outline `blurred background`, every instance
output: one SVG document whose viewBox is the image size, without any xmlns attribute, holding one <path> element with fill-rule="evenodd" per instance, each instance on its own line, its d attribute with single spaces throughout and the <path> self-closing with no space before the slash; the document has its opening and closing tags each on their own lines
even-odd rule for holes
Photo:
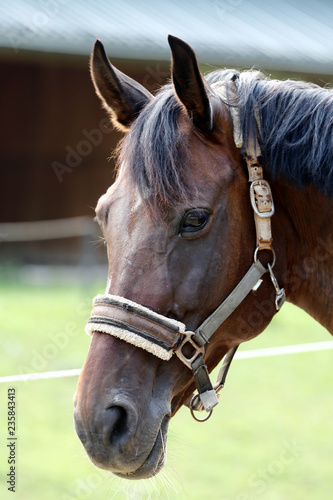
<svg viewBox="0 0 333 500">
<path fill-rule="evenodd" d="M 18 0 L 14 2 L 0 2 L 1 125 L 1 181 L 0 185 L 1 223 L 21 223 L 37 221 L 57 221 L 44 224 L 0 225 L 0 259 L 13 273 L 23 264 L 38 272 L 37 266 L 52 264 L 72 265 L 81 264 L 87 269 L 104 262 L 105 252 L 93 243 L 98 237 L 98 231 L 91 222 L 96 201 L 113 180 L 113 160 L 108 159 L 121 135 L 112 130 L 95 94 L 88 71 L 89 57 L 96 37 L 101 39 L 113 63 L 153 92 L 169 78 L 170 55 L 167 40 L 168 33 L 181 37 L 191 44 L 196 51 L 204 73 L 218 67 L 250 68 L 255 66 L 273 77 L 303 79 L 324 85 L 331 82 L 333 71 L 332 2 L 325 0 L 315 2 L 310 0 L 269 2 L 262 0 L 160 1 Z"/>
<path fill-rule="evenodd" d="M 110 155 L 122 135 L 112 129 L 94 91 L 89 74 L 89 58 L 96 37 L 102 41 L 113 64 L 153 92 L 169 78 L 170 56 L 167 40 L 168 33 L 181 37 L 193 46 L 204 73 L 223 66 L 244 69 L 256 67 L 275 78 L 305 80 L 324 85 L 333 83 L 333 3 L 329 0 L 183 0 L 104 0 L 18 0 L 11 2 L 0 0 L 0 162 L 0 332 L 3 348 L 1 376 L 81 367 L 89 344 L 83 332 L 93 296 L 104 289 L 107 272 L 105 249 L 99 242 L 99 229 L 93 220 L 95 203 L 114 180 L 114 164 Z M 186 410 L 179 412 L 171 432 L 171 460 L 167 468 L 172 474 L 144 487 L 122 485 L 89 464 L 74 434 L 71 417 L 76 378 L 16 383 L 18 396 L 19 470 L 17 499 L 143 498 L 203 498 L 230 500 L 306 498 L 329 500 L 332 491 L 331 470 L 332 403 L 328 396 L 333 381 L 325 366 L 330 352 L 272 361 L 239 361 L 232 371 L 237 373 L 226 396 L 228 409 L 216 411 L 215 422 L 201 427 L 191 421 Z M 288 305 L 266 332 L 246 348 L 273 346 L 330 339 L 328 333 L 304 314 Z M 0 384 L 1 412 L 0 439 L 6 440 L 6 397 L 8 384 Z M 0 457 L 1 479 L 0 487 L 5 495 L 6 452 L 3 446 Z M 205 457 L 204 478 L 195 474 L 203 452 Z M 306 367 L 311 362 L 314 369 L 309 382 Z M 221 433 L 221 443 L 217 450 L 216 436 Z M 282 462 L 288 450 L 289 464 Z"/>
</svg>

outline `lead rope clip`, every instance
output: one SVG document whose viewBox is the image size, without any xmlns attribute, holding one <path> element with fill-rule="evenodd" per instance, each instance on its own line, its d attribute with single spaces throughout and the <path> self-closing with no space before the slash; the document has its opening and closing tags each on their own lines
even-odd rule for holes
<svg viewBox="0 0 333 500">
<path fill-rule="evenodd" d="M 277 311 L 279 311 L 284 303 L 286 299 L 285 289 L 279 287 L 277 280 L 273 272 L 271 264 L 267 264 L 270 276 L 270 278 L 274 287 L 276 295 L 275 300 L 275 306 Z"/>
</svg>

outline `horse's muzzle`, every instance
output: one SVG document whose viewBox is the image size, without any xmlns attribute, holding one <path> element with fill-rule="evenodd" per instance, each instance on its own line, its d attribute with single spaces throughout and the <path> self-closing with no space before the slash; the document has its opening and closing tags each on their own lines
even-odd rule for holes
<svg viewBox="0 0 333 500">
<path fill-rule="evenodd" d="M 124 361 L 123 366 L 111 364 L 107 355 L 111 350 L 118 359 L 122 357 L 123 341 L 101 333 L 94 333 L 92 341 L 94 347 L 101 355 L 99 377 L 94 369 L 94 361 L 86 363 L 81 373 L 77 391 L 74 401 L 74 418 L 76 431 L 91 461 L 97 466 L 124 478 L 135 479 L 151 477 L 159 472 L 165 461 L 166 438 L 168 425 L 171 416 L 170 399 L 171 384 L 163 384 L 159 391 L 149 391 L 149 395 L 142 392 L 142 387 L 145 383 L 140 373 L 140 368 L 148 364 L 151 378 L 159 364 L 158 360 L 142 350 L 136 351 L 137 355 L 131 366 L 138 376 L 130 379 L 128 366 Z M 131 382 L 124 391 L 124 380 Z M 105 372 L 101 368 L 105 365 Z"/>
</svg>

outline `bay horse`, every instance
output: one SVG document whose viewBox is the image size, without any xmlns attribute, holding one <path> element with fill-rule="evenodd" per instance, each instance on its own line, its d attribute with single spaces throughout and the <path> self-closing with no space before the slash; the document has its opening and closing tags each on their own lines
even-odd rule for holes
<svg viewBox="0 0 333 500">
<path fill-rule="evenodd" d="M 332 333 L 333 329 L 332 289 L 333 259 L 333 226 L 330 215 L 333 208 L 333 91 L 309 83 L 272 80 L 257 71 L 217 70 L 203 78 L 193 48 L 178 38 L 169 36 L 172 58 L 172 79 L 153 96 L 141 85 L 112 66 L 101 42 L 97 40 L 91 57 L 91 72 L 96 91 L 114 125 L 126 133 L 118 149 L 118 171 L 116 181 L 98 201 L 96 215 L 106 239 L 109 266 L 106 292 L 96 297 L 86 330 L 93 338 L 79 379 L 75 400 L 75 424 L 77 433 L 93 463 L 121 477 L 132 479 L 146 478 L 157 474 L 164 465 L 167 431 L 170 418 L 186 403 L 193 413 L 202 410 L 208 417 L 218 401 L 217 393 L 223 385 L 231 359 L 239 344 L 255 337 L 265 329 L 286 299 L 305 310 Z M 211 385 L 209 374 L 224 356 L 224 365 L 217 385 Z M 191 397 L 196 386 L 198 393 Z"/>
</svg>

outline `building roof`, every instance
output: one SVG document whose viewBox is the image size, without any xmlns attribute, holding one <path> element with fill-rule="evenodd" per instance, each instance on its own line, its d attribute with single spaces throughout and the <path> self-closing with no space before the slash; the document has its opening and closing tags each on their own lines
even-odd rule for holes
<svg viewBox="0 0 333 500">
<path fill-rule="evenodd" d="M 0 0 L 0 48 L 15 53 L 25 50 L 88 55 L 96 38 L 101 39 L 109 55 L 118 58 L 153 60 L 169 60 L 170 54 L 166 38 L 168 33 L 181 37 L 194 47 L 201 63 L 242 67 L 257 66 L 270 69 L 328 74 L 333 74 L 333 2 L 329 0 L 148 0 L 16 0 L 12 2 Z"/>
</svg>

